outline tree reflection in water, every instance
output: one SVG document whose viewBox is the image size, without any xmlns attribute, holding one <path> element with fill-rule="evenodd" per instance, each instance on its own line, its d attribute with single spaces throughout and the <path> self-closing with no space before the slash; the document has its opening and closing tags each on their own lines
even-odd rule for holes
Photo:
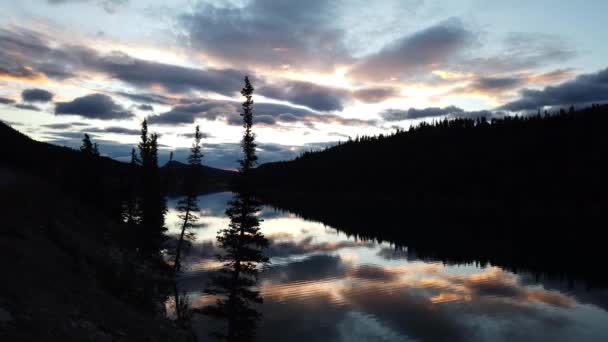
<svg viewBox="0 0 608 342">
<path fill-rule="evenodd" d="M 236 195 L 230 202 L 226 214 L 231 220 L 229 227 L 220 231 L 217 237 L 218 243 L 225 253 L 217 258 L 225 265 L 213 276 L 211 286 L 204 292 L 219 296 L 214 305 L 206 307 L 202 311 L 206 314 L 216 318 L 225 319 L 227 324 L 225 332 L 215 332 L 214 335 L 229 341 L 241 341 L 248 340 L 253 337 L 260 314 L 255 308 L 255 304 L 262 303 L 263 299 L 255 288 L 258 273 L 261 265 L 268 263 L 268 258 L 262 252 L 268 245 L 268 241 L 260 231 L 259 225 L 260 221 L 257 216 L 260 205 L 249 192 L 243 192 Z"/>
</svg>

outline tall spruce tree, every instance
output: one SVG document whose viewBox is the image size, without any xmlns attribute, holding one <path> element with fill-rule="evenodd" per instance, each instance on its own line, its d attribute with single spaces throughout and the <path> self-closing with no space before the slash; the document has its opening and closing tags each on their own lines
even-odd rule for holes
<svg viewBox="0 0 608 342">
<path fill-rule="evenodd" d="M 139 144 L 140 157 L 142 168 L 143 177 L 142 192 L 141 221 L 139 230 L 141 241 L 140 251 L 145 254 L 159 254 L 163 246 L 166 231 L 164 219 L 167 210 L 164 196 L 162 190 L 158 165 L 158 136 L 156 133 L 148 134 L 147 120 L 142 121 L 141 140 Z"/>
<path fill-rule="evenodd" d="M 177 210 L 180 212 L 179 217 L 181 220 L 181 229 L 175 252 L 174 270 L 175 274 L 181 270 L 181 259 L 186 242 L 194 240 L 195 235 L 192 230 L 196 225 L 199 218 L 197 214 L 199 210 L 197 196 L 201 172 L 202 153 L 201 144 L 202 135 L 197 124 L 195 131 L 194 142 L 191 148 L 191 152 L 188 158 L 188 169 L 185 182 L 185 186 L 186 196 L 178 202 Z"/>
<path fill-rule="evenodd" d="M 217 258 L 223 263 L 223 267 L 213 278 L 212 284 L 205 292 L 220 296 L 214 305 L 205 308 L 203 312 L 213 317 L 224 319 L 227 324 L 225 331 L 215 333 L 228 341 L 242 341 L 251 339 L 254 335 L 257 321 L 260 315 L 253 305 L 263 302 L 259 292 L 254 287 L 257 282 L 257 276 L 261 265 L 270 261 L 262 252 L 268 245 L 268 241 L 261 232 L 259 227 L 260 221 L 257 215 L 260 205 L 254 198 L 246 185 L 247 178 L 257 159 L 255 152 L 255 136 L 252 131 L 253 119 L 253 102 L 252 97 L 254 89 L 246 76 L 245 85 L 241 92 L 245 99 L 242 105 L 243 126 L 245 130 L 241 143 L 243 158 L 240 162 L 238 192 L 230 202 L 225 214 L 230 218 L 229 227 L 218 232 L 217 241 L 219 246 L 223 249 L 224 253 Z"/>
<path fill-rule="evenodd" d="M 242 103 L 243 113 L 239 114 L 243 117 L 243 126 L 245 130 L 241 143 L 241 145 L 243 152 L 243 159 L 239 161 L 241 175 L 245 177 L 255 165 L 258 159 L 255 152 L 256 147 L 255 140 L 255 136 L 252 131 L 253 121 L 253 106 L 254 102 L 252 98 L 254 89 L 250 82 L 248 77 L 246 76 L 244 80 L 245 84 L 241 91 L 241 95 L 245 97 L 245 101 Z"/>
</svg>

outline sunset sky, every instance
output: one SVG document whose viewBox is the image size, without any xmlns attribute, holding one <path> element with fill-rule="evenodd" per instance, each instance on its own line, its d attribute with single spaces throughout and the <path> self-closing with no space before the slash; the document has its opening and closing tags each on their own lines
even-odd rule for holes
<svg viewBox="0 0 608 342">
<path fill-rule="evenodd" d="M 138 127 L 147 116 L 152 130 L 161 134 L 163 161 L 173 149 L 180 160 L 186 155 L 196 123 L 205 134 L 205 165 L 234 169 L 238 157 L 241 128 L 239 91 L 245 75 L 249 75 L 256 89 L 254 113 L 261 162 L 291 158 L 305 150 L 323 147 L 357 135 L 387 133 L 416 122 L 447 117 L 493 117 L 535 111 L 544 106 L 577 106 L 608 101 L 608 30 L 605 24 L 608 0 L 571 1 L 401 0 L 284 1 L 272 0 L 205 1 L 183 0 L 164 1 L 132 0 L 0 0 L 0 119 L 34 138 L 75 148 L 86 131 L 100 144 L 102 154 L 127 161 L 131 147 L 138 142 Z"/>
</svg>

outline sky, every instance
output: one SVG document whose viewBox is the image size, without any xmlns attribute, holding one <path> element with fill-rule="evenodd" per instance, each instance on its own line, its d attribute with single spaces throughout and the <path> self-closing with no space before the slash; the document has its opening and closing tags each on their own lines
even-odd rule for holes
<svg viewBox="0 0 608 342">
<path fill-rule="evenodd" d="M 492 117 L 533 112 L 543 108 L 608 102 L 608 29 L 604 24 L 608 0 L 569 1 L 413 0 L 319 0 L 297 1 L 254 0 L 148 0 L 0 0 L 0 119 L 36 139 L 77 148 L 85 132 L 100 144 L 101 154 L 125 161 L 139 138 L 137 133 L 143 119 L 147 117 L 151 130 L 160 133 L 161 161 L 173 150 L 178 161 L 187 155 L 195 125 L 199 125 L 204 133 L 204 163 L 213 167 L 236 168 L 242 131 L 239 92 L 246 74 L 254 85 L 254 118 L 260 162 L 289 159 L 304 151 L 321 148 L 355 136 L 387 133 L 424 121 L 458 117 Z"/>
</svg>

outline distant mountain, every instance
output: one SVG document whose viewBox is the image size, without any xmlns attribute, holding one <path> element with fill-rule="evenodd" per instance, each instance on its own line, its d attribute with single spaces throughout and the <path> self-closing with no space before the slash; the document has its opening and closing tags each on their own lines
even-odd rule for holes
<svg viewBox="0 0 608 342">
<path fill-rule="evenodd" d="M 79 179 L 84 177 L 82 166 L 86 157 L 79 151 L 71 148 L 59 146 L 43 142 L 36 141 L 7 124 L 0 121 L 0 166 L 16 167 L 54 181 L 62 185 L 67 189 L 79 187 Z M 127 163 L 117 161 L 107 157 L 99 157 L 97 171 L 102 171 L 105 176 L 99 179 L 103 184 L 103 189 L 120 191 L 116 188 L 124 187 L 131 166 Z M 237 172 L 202 166 L 201 185 L 199 191 L 204 192 L 228 189 L 232 178 Z M 184 171 L 187 165 L 176 161 L 161 166 L 161 175 L 171 194 L 178 194 L 182 190 Z"/>
<path fill-rule="evenodd" d="M 198 191 L 201 192 L 209 192 L 225 190 L 229 189 L 233 179 L 238 172 L 215 168 L 202 165 L 200 175 L 201 185 Z M 187 164 L 177 161 L 170 161 L 161 167 L 161 174 L 167 183 L 167 189 L 170 194 L 178 194 L 183 192 L 184 182 L 188 168 Z"/>
</svg>

